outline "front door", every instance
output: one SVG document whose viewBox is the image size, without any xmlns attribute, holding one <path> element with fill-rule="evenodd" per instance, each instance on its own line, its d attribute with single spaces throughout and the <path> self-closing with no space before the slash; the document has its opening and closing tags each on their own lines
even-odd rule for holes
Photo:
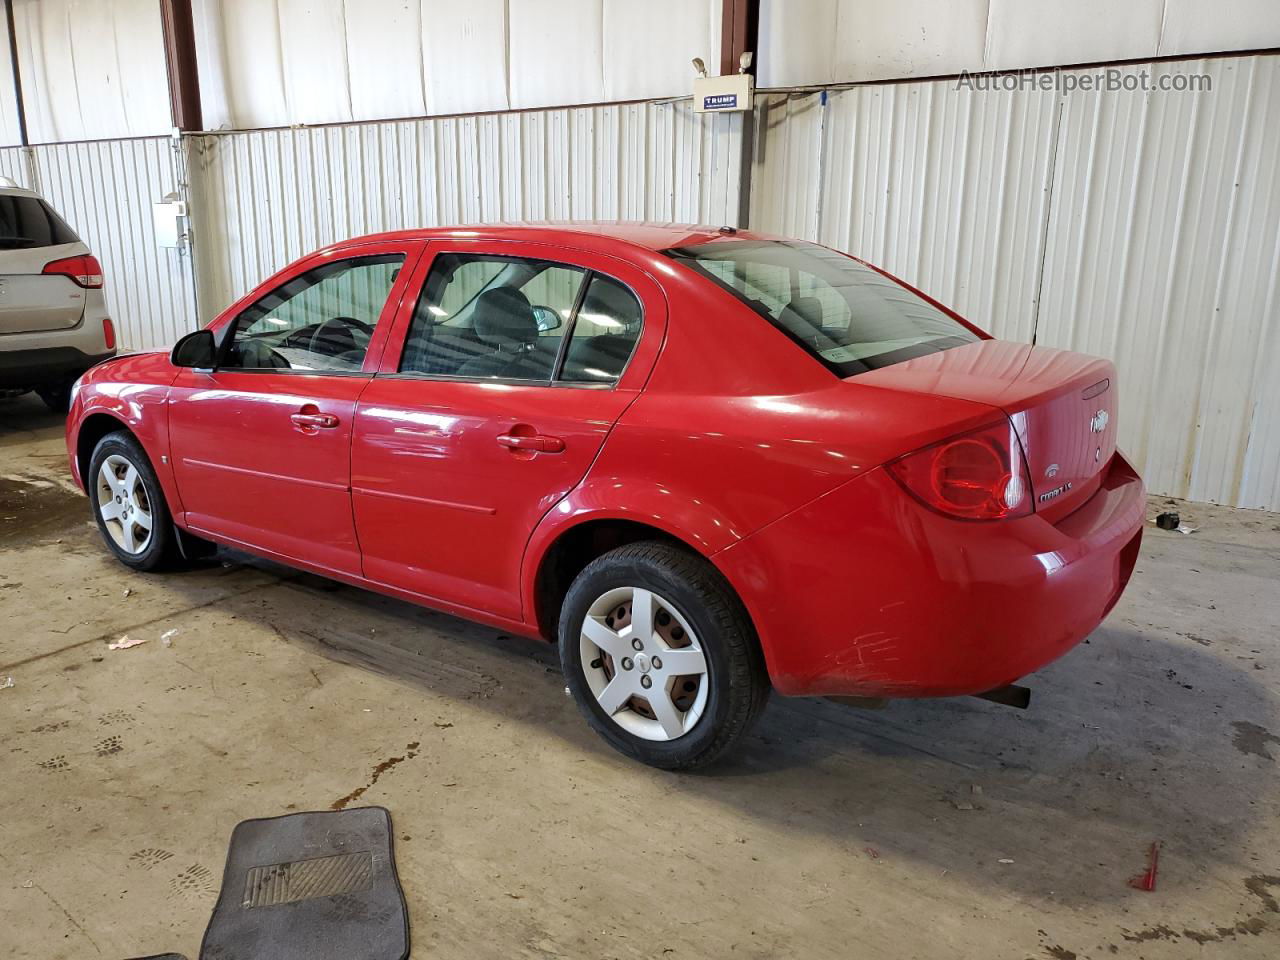
<svg viewBox="0 0 1280 960">
<path fill-rule="evenodd" d="M 246 308 L 216 326 L 220 359 L 214 371 L 183 370 L 173 385 L 170 421 L 173 467 L 189 528 L 315 567 L 351 575 L 361 572 L 350 502 L 350 447 L 356 402 L 369 380 L 412 268 L 402 269 L 420 246 L 378 244 L 307 258 Z"/>
<path fill-rule="evenodd" d="M 414 312 L 404 311 L 378 371 L 359 401 L 352 450 L 352 494 L 366 577 L 417 593 L 515 620 L 522 616 L 519 594 L 520 565 L 527 540 L 540 519 L 582 479 L 612 427 L 635 396 L 652 364 L 665 322 L 665 305 L 657 286 L 641 271 L 615 260 L 544 244 L 431 243 L 434 258 L 420 269 L 426 279 Z"/>
</svg>

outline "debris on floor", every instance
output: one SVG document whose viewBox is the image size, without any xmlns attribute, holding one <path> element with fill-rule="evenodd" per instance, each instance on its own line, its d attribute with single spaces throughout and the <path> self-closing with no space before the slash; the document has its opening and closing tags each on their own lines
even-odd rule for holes
<svg viewBox="0 0 1280 960">
<path fill-rule="evenodd" d="M 997 863 L 1004 864 L 1013 864 L 1015 861 L 1011 858 L 1000 858 Z"/>
<path fill-rule="evenodd" d="M 165 647 L 171 646 L 172 640 L 180 631 L 178 628 L 172 628 L 161 634 L 160 640 Z"/>
<path fill-rule="evenodd" d="M 1159 840 L 1151 844 L 1148 857 L 1148 866 L 1146 870 L 1130 879 L 1129 884 L 1133 888 L 1148 892 L 1155 891 L 1158 864 Z"/>
<path fill-rule="evenodd" d="M 14 678 L 10 675 L 5 678 L 0 684 L 0 690 L 15 687 Z"/>
<path fill-rule="evenodd" d="M 131 637 L 126 634 L 108 645 L 108 649 L 114 651 L 128 649 L 146 642 L 148 638 L 144 637 Z"/>
<path fill-rule="evenodd" d="M 984 809 L 979 800 L 984 792 L 979 784 L 971 784 L 966 791 L 963 787 L 947 795 L 947 799 L 955 809 L 962 811 L 970 811 Z"/>
<path fill-rule="evenodd" d="M 1190 525 L 1183 521 L 1178 513 L 1172 512 L 1164 512 L 1156 516 L 1153 521 L 1161 530 L 1176 531 L 1186 535 L 1195 532 L 1198 528 Z"/>
</svg>

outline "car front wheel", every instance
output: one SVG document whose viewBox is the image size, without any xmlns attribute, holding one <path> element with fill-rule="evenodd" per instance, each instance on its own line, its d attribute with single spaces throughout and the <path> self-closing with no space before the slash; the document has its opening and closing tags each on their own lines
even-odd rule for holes
<svg viewBox="0 0 1280 960">
<path fill-rule="evenodd" d="M 105 542 L 120 561 L 131 568 L 142 571 L 154 570 L 170 559 L 175 551 L 175 540 L 170 515 L 156 474 L 140 444 L 131 434 L 122 431 L 109 434 L 98 443 L 91 458 L 89 472 L 85 479 L 93 514 Z"/>
<path fill-rule="evenodd" d="M 715 760 L 747 731 L 765 704 L 770 687 L 756 635 L 744 608 L 726 581 L 710 563 L 682 548 L 661 542 L 643 542 L 616 548 L 593 561 L 577 576 L 563 602 L 559 641 L 561 659 L 568 687 L 589 724 L 617 750 L 640 761 L 664 769 L 694 769 Z"/>
</svg>

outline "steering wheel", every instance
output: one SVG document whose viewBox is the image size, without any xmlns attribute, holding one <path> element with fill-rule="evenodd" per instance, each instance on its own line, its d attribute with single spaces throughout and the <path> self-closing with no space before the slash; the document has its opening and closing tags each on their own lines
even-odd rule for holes
<svg viewBox="0 0 1280 960">
<path fill-rule="evenodd" d="M 356 340 L 354 330 L 364 334 L 366 346 L 374 331 L 372 326 L 355 318 L 338 315 L 319 324 L 312 333 L 307 348 L 310 352 L 324 356 L 338 356 L 362 349 Z"/>
</svg>

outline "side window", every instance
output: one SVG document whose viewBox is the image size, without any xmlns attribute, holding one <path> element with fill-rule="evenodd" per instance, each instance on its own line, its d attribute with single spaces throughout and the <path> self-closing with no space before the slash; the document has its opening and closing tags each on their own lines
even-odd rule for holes
<svg viewBox="0 0 1280 960">
<path fill-rule="evenodd" d="M 447 253 L 436 256 L 411 322 L 400 365 L 400 372 L 479 379 L 528 380 L 550 382 L 586 271 L 577 268 L 542 260 L 472 254 Z"/>
<path fill-rule="evenodd" d="M 405 258 L 398 254 L 355 258 L 325 264 L 288 281 L 237 316 L 224 347 L 219 367 L 246 370 L 285 369 L 333 372 L 357 372 L 361 369 L 372 333 Z"/>
<path fill-rule="evenodd" d="M 638 299 L 627 287 L 609 277 L 593 274 L 574 323 L 571 339 L 559 379 L 565 382 L 588 383 L 614 383 L 620 377 L 635 347 L 641 330 L 643 313 Z"/>
</svg>

